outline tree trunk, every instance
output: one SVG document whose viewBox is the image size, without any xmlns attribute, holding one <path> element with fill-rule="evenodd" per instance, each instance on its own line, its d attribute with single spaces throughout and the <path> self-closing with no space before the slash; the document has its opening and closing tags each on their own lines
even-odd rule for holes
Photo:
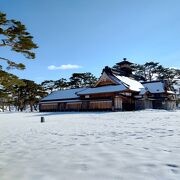
<svg viewBox="0 0 180 180">
<path fill-rule="evenodd" d="M 10 113 L 11 111 L 11 105 L 9 103 L 9 107 L 8 105 L 9 108 Z"/>
<path fill-rule="evenodd" d="M 30 102 L 30 111 L 33 112 L 33 106 Z"/>
<path fill-rule="evenodd" d="M 2 101 L 2 107 L 3 113 L 5 109 L 4 105 L 4 101 Z"/>
<path fill-rule="evenodd" d="M 37 111 L 37 105 L 34 104 L 33 106 L 35 111 Z"/>
</svg>

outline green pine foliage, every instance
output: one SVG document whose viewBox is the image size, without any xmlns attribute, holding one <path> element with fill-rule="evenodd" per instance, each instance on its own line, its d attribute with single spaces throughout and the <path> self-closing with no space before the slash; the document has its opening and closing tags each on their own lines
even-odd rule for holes
<svg viewBox="0 0 180 180">
<path fill-rule="evenodd" d="M 18 53 L 22 53 L 25 57 L 29 59 L 34 59 L 35 57 L 35 53 L 31 51 L 39 47 L 33 42 L 33 36 L 31 36 L 29 32 L 26 29 L 25 25 L 24 25 L 19 21 L 12 19 L 11 20 L 7 19 L 6 14 L 1 12 L 0 13 L 0 47 L 8 47 L 13 51 Z M 0 57 L 1 62 L 2 61 L 5 61 L 7 64 L 7 69 L 14 68 L 21 69 L 25 69 L 25 65 L 21 63 L 17 63 L 12 60 L 8 59 L 4 57 Z"/>
</svg>

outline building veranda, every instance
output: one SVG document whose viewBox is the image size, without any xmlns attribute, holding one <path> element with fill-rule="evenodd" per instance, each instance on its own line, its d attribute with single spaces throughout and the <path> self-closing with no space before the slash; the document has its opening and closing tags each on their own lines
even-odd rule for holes
<svg viewBox="0 0 180 180">
<path fill-rule="evenodd" d="M 63 90 L 55 91 L 50 94 L 46 97 L 41 100 L 39 106 L 41 112 L 56 111 L 125 111 L 147 109 L 162 109 L 171 110 L 176 108 L 176 98 L 175 94 L 168 85 L 167 81 L 144 81 L 144 78 L 133 74 L 131 66 L 133 64 L 125 59 L 117 64 L 118 70 L 115 70 L 107 66 L 103 69 L 100 77 L 98 81 L 94 87 L 88 88 L 80 88 Z"/>
</svg>

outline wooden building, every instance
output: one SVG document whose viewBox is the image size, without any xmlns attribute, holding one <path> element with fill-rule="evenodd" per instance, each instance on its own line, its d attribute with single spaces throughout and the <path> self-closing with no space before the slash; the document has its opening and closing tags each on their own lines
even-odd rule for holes
<svg viewBox="0 0 180 180">
<path fill-rule="evenodd" d="M 82 88 L 62 90 L 56 91 L 41 100 L 39 107 L 41 112 L 50 111 L 124 111 L 145 109 L 149 108 L 162 109 L 173 109 L 176 107 L 175 98 L 175 93 L 170 90 L 165 82 L 161 81 L 141 82 L 135 79 L 142 79 L 141 77 L 137 77 L 132 74 L 131 63 L 125 59 L 123 61 L 117 64 L 120 70 L 116 71 L 106 66 L 103 70 L 101 75 L 98 81 L 94 87 L 90 88 Z"/>
<path fill-rule="evenodd" d="M 145 109 L 162 109 L 171 110 L 176 108 L 176 97 L 175 92 L 171 91 L 168 86 L 166 82 L 167 81 L 152 81 L 148 82 L 142 82 L 142 84 L 144 87 L 138 96 L 134 97 L 136 98 L 136 104 L 135 106 L 136 110 Z"/>
</svg>

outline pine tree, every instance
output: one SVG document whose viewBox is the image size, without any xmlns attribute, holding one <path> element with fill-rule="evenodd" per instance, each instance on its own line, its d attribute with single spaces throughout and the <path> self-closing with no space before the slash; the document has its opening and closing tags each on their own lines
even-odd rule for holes
<svg viewBox="0 0 180 180">
<path fill-rule="evenodd" d="M 0 38 L 1 36 L 0 43 L 0 47 L 8 47 L 13 51 L 20 53 L 22 53 L 26 58 L 30 59 L 34 59 L 35 57 L 35 53 L 30 50 L 35 49 L 38 47 L 33 41 L 33 36 L 31 36 L 29 32 L 27 32 L 25 25 L 24 25 L 19 21 L 13 19 L 9 20 L 6 18 L 6 14 L 1 12 L 0 13 Z M 9 69 L 11 68 L 24 69 L 25 67 L 25 65 L 21 63 L 17 63 L 12 60 L 8 59 L 4 57 L 0 57 L 1 62 L 2 61 L 4 61 L 7 63 L 7 67 L 5 68 Z M 2 65 L 1 64 L 0 69 L 2 69 Z"/>
<path fill-rule="evenodd" d="M 25 83 L 16 76 L 7 72 L 0 70 L 0 82 L 1 86 L 0 91 L 0 99 L 1 109 L 5 110 L 4 109 L 4 106 L 8 106 L 12 105 L 16 96 L 16 91 L 17 87 L 23 86 L 24 84 Z M 10 111 L 10 108 L 9 109 Z"/>
<path fill-rule="evenodd" d="M 61 79 L 55 81 L 54 86 L 55 89 L 60 90 L 67 88 L 69 85 L 66 79 L 65 78 L 61 78 Z"/>
<path fill-rule="evenodd" d="M 90 87 L 94 86 L 97 81 L 97 79 L 92 73 L 88 72 L 84 73 L 73 73 L 71 77 L 70 78 L 70 86 L 73 88 L 86 87 Z"/>
<path fill-rule="evenodd" d="M 46 92 L 51 93 L 54 89 L 55 91 L 55 81 L 51 80 L 46 80 L 42 82 L 41 85 L 44 89 Z"/>
<path fill-rule="evenodd" d="M 18 108 L 18 110 L 22 111 L 27 107 L 25 106 L 30 106 L 31 113 L 33 110 L 33 106 L 35 110 L 36 108 L 37 110 L 37 105 L 42 97 L 43 97 L 48 94 L 44 90 L 41 85 L 37 84 L 33 81 L 25 79 L 22 79 L 22 80 L 24 84 L 21 86 L 15 88 L 15 96 L 14 94 L 15 100 L 15 104 Z"/>
</svg>

